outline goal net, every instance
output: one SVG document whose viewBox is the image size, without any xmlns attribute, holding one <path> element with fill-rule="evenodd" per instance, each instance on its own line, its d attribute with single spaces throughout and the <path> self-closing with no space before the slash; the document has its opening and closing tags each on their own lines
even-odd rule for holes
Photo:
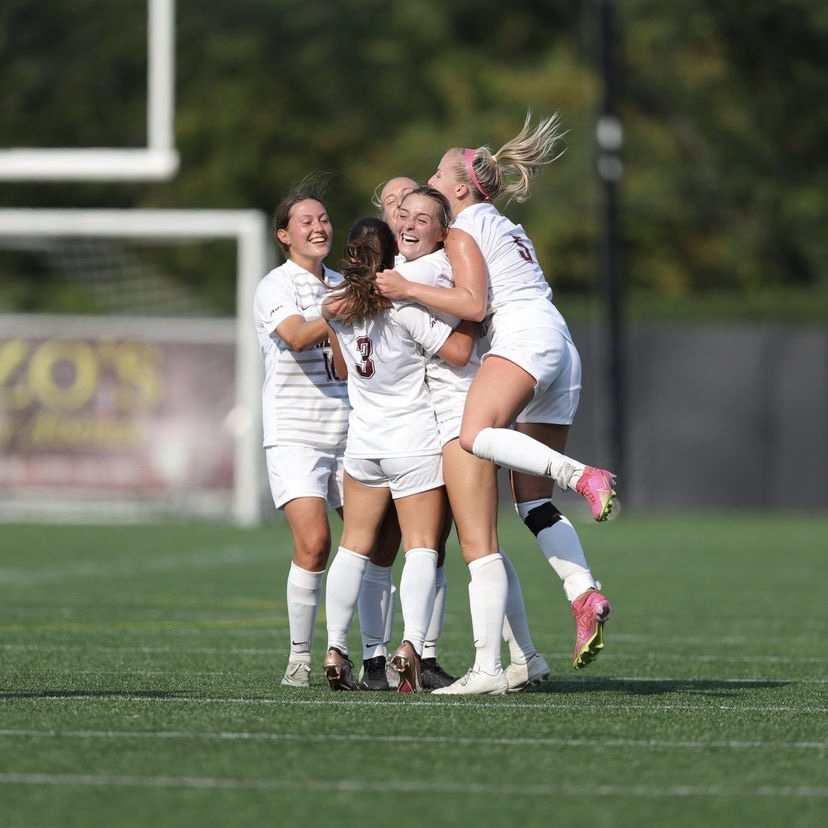
<svg viewBox="0 0 828 828">
<path fill-rule="evenodd" d="M 253 525 L 259 521 L 264 497 L 263 453 L 261 447 L 261 363 L 252 320 L 252 301 L 256 283 L 273 263 L 266 218 L 255 211 L 141 210 L 0 210 L 0 306 L 25 306 L 27 292 L 46 291 L 55 295 L 48 314 L 0 314 L 0 519 L 135 520 L 150 517 L 206 517 Z M 198 280 L 200 268 L 208 259 L 213 270 L 226 262 L 226 280 Z M 84 314 L 71 313 L 76 299 Z M 3 291 L 15 291 L 14 303 Z"/>
</svg>

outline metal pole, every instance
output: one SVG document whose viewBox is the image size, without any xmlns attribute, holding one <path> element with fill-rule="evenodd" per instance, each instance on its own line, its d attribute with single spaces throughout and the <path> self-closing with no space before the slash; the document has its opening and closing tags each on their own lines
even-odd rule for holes
<svg viewBox="0 0 828 828">
<path fill-rule="evenodd" d="M 613 471 L 623 478 L 627 471 L 625 449 L 625 361 L 622 277 L 619 250 L 618 184 L 624 171 L 620 156 L 623 144 L 623 127 L 615 112 L 616 82 L 614 0 L 598 0 L 600 37 L 600 66 L 603 90 L 602 105 L 596 132 L 598 147 L 598 173 L 603 185 L 602 213 L 603 233 L 601 257 L 602 283 L 606 298 L 607 326 L 607 387 L 609 392 L 611 460 Z"/>
</svg>

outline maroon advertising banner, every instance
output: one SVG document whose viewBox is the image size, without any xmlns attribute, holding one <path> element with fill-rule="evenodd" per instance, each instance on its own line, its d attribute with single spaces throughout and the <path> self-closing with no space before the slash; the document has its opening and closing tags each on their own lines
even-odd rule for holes
<svg viewBox="0 0 828 828">
<path fill-rule="evenodd" d="M 234 480 L 234 438 L 231 428 L 235 397 L 235 348 L 231 326 L 206 326 L 173 320 L 142 325 L 131 319 L 128 325 L 113 319 L 86 326 L 78 323 L 32 324 L 30 334 L 22 331 L 19 316 L 13 326 L 0 319 L 0 500 L 45 495 L 72 500 L 78 497 L 183 503 L 203 494 L 224 494 L 230 499 Z"/>
</svg>

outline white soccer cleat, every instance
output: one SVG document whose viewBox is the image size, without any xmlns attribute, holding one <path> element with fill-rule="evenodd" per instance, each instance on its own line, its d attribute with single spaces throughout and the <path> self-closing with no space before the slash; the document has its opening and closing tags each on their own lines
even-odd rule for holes
<svg viewBox="0 0 828 828">
<path fill-rule="evenodd" d="M 285 674 L 281 681 L 281 686 L 291 687 L 306 688 L 310 686 L 311 667 L 310 663 L 303 661 L 295 660 L 288 663 Z"/>
<path fill-rule="evenodd" d="M 529 686 L 538 684 L 548 678 L 550 671 L 545 659 L 539 654 L 535 653 L 526 664 L 510 664 L 504 670 L 509 686 L 509 692 L 518 692 Z"/>
<path fill-rule="evenodd" d="M 502 695 L 507 693 L 509 689 L 509 683 L 503 670 L 495 674 L 491 674 L 478 670 L 470 669 L 467 673 L 452 684 L 432 691 L 432 695 L 438 694 L 453 695 Z"/>
</svg>

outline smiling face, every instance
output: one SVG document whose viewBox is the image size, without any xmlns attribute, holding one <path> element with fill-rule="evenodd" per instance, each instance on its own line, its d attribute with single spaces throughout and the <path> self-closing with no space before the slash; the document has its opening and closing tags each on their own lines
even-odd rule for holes
<svg viewBox="0 0 828 828">
<path fill-rule="evenodd" d="M 397 211 L 397 244 L 399 252 L 406 260 L 410 261 L 433 252 L 438 249 L 445 238 L 447 229 L 441 222 L 440 216 L 443 210 L 435 199 L 423 194 L 409 194 L 403 200 Z"/>
<path fill-rule="evenodd" d="M 277 238 L 287 252 L 288 257 L 310 272 L 317 273 L 324 258 L 329 254 L 332 241 L 332 224 L 325 208 L 319 201 L 309 198 L 299 201 L 291 207 L 287 227 L 277 230 Z"/>
<path fill-rule="evenodd" d="M 389 180 L 384 186 L 380 195 L 380 202 L 383 212 L 383 218 L 394 231 L 398 208 L 406 194 L 410 192 L 417 187 L 417 183 L 412 179 L 405 177 L 397 177 Z"/>
</svg>

